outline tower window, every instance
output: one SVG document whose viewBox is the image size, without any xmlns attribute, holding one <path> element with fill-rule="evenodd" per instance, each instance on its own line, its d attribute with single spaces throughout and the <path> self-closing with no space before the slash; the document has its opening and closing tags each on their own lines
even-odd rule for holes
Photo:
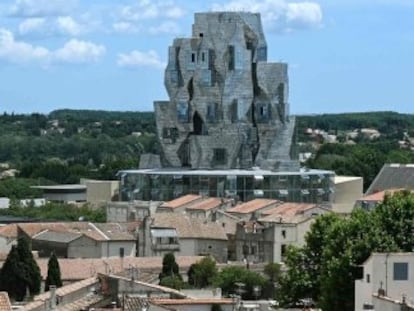
<svg viewBox="0 0 414 311">
<path fill-rule="evenodd" d="M 230 70 L 234 70 L 235 64 L 235 51 L 234 46 L 228 46 L 228 52 L 229 56 L 228 63 L 228 69 Z"/>
<path fill-rule="evenodd" d="M 217 121 L 217 103 L 209 103 L 207 107 L 207 119 L 209 122 L 213 122 Z"/>
<path fill-rule="evenodd" d="M 213 156 L 213 160 L 215 164 L 225 164 L 227 159 L 227 156 L 226 149 L 222 148 L 216 148 L 214 149 L 213 150 L 214 154 Z"/>
</svg>

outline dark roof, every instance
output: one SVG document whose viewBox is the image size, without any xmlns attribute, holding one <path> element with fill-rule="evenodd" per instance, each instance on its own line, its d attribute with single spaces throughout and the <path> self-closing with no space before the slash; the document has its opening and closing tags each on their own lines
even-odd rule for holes
<svg viewBox="0 0 414 311">
<path fill-rule="evenodd" d="M 77 239 L 83 235 L 79 233 L 68 232 L 64 232 L 52 231 L 47 230 L 45 231 L 40 233 L 34 236 L 33 237 L 34 240 L 38 240 L 45 241 L 63 243 L 68 243 Z"/>
<path fill-rule="evenodd" d="M 367 190 L 365 195 L 369 195 L 378 192 L 390 189 L 394 189 L 403 188 L 411 190 L 414 189 L 414 164 L 385 164 Z"/>
</svg>

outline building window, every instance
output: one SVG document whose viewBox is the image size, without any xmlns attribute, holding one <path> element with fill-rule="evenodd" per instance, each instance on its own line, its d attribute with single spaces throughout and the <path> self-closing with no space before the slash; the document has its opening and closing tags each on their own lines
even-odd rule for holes
<svg viewBox="0 0 414 311">
<path fill-rule="evenodd" d="M 235 51 L 234 46 L 228 46 L 228 56 L 229 54 L 228 63 L 228 69 L 230 70 L 234 70 L 235 66 Z"/>
<path fill-rule="evenodd" d="M 207 110 L 207 120 L 210 122 L 216 122 L 217 120 L 217 103 L 208 103 Z"/>
<path fill-rule="evenodd" d="M 252 245 L 251 248 L 251 255 L 255 255 L 256 253 L 256 246 Z"/>
<path fill-rule="evenodd" d="M 202 52 L 201 57 L 201 61 L 204 62 L 205 62 L 205 54 L 206 53 Z"/>
<path fill-rule="evenodd" d="M 191 62 L 194 63 L 195 63 L 195 57 L 196 57 L 195 53 L 191 53 Z"/>
<path fill-rule="evenodd" d="M 408 280 L 408 263 L 406 262 L 395 262 L 393 266 L 393 280 L 400 281 L 404 281 Z"/>
<path fill-rule="evenodd" d="M 366 283 L 370 283 L 370 274 L 366 274 Z"/>
<path fill-rule="evenodd" d="M 231 122 L 234 123 L 238 121 L 238 101 L 237 99 L 233 99 L 230 109 L 231 118 Z"/>
<path fill-rule="evenodd" d="M 178 121 L 184 123 L 188 123 L 189 119 L 189 110 L 188 103 L 186 102 L 178 102 L 177 105 L 177 117 Z"/>
<path fill-rule="evenodd" d="M 286 230 L 282 230 L 281 233 L 283 238 L 286 238 Z"/>
<path fill-rule="evenodd" d="M 176 128 L 163 128 L 162 131 L 162 138 L 165 139 L 171 139 L 171 142 L 174 143 L 178 137 L 178 129 Z"/>
<path fill-rule="evenodd" d="M 285 246 L 287 245 L 283 244 L 281 246 L 281 257 L 283 258 L 285 256 L 287 247 Z"/>
<path fill-rule="evenodd" d="M 213 149 L 214 154 L 213 155 L 213 160 L 215 164 L 225 164 L 226 162 L 226 149 L 222 148 L 217 148 Z"/>
</svg>

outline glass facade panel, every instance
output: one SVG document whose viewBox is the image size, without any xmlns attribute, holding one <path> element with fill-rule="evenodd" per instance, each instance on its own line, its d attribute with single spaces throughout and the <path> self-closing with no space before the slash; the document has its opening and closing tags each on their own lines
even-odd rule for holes
<svg viewBox="0 0 414 311">
<path fill-rule="evenodd" d="M 237 197 L 244 202 L 259 197 L 282 200 L 282 201 L 314 203 L 331 202 L 333 198 L 333 173 L 327 171 L 322 177 L 317 174 L 306 172 L 307 178 L 300 173 L 294 174 L 277 174 L 269 171 L 269 174 L 257 174 L 251 171 L 236 171 L 244 174 L 237 174 L 229 170 L 228 175 L 222 174 L 214 174 L 208 171 L 203 171 L 198 174 L 191 170 L 183 170 L 179 173 L 153 173 L 147 170 L 120 171 L 120 201 L 141 200 L 170 200 L 186 194 L 199 194 L 214 197 Z"/>
</svg>

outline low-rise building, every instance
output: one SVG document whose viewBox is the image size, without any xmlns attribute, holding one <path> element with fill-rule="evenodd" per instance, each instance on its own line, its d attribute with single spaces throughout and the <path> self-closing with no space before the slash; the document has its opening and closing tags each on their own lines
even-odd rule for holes
<svg viewBox="0 0 414 311">
<path fill-rule="evenodd" d="M 403 297 L 410 303 L 414 302 L 414 253 L 372 253 L 370 257 L 362 264 L 362 278 L 355 281 L 355 311 L 370 310 L 403 310 L 394 308 L 385 308 L 385 306 L 399 306 L 400 303 L 395 304 L 396 301 L 401 302 Z M 373 304 L 376 296 L 376 305 Z M 381 309 L 375 306 L 381 306 Z"/>
<path fill-rule="evenodd" d="M 31 241 L 32 249 L 38 252 L 40 257 L 49 257 L 52 252 L 55 252 L 57 256 L 68 258 L 94 258 L 116 256 L 135 256 L 136 252 L 136 239 L 130 227 L 125 224 L 113 223 L 68 222 L 49 223 L 28 223 L 10 224 L 0 228 L 0 246 L 1 251 L 8 251 L 20 235 L 26 237 Z"/>
<path fill-rule="evenodd" d="M 263 213 L 263 217 L 257 220 L 267 228 L 263 232 L 263 239 L 267 244 L 270 238 L 272 246 L 264 248 L 264 257 L 266 261 L 277 262 L 282 262 L 284 259 L 285 252 L 288 245 L 304 246 L 305 242 L 305 236 L 317 216 L 331 211 L 321 205 L 304 203 L 285 203 Z"/>
<path fill-rule="evenodd" d="M 153 201 L 137 201 L 121 202 L 107 202 L 106 207 L 106 218 L 108 222 L 127 222 L 142 221 L 146 217 L 154 213 L 158 207 L 163 202 Z"/>
<path fill-rule="evenodd" d="M 187 215 L 179 213 L 157 213 L 152 216 L 145 218 L 143 224 L 140 228 L 138 237 L 139 243 L 138 256 L 162 256 L 169 252 L 173 252 L 177 255 L 185 256 L 204 255 L 212 255 L 218 262 L 223 262 L 227 260 L 227 248 L 228 238 L 224 227 L 219 223 L 213 222 L 206 219 L 192 218 Z"/>
<path fill-rule="evenodd" d="M 253 218 L 257 218 L 260 214 L 266 210 L 271 209 L 283 203 L 279 200 L 263 199 L 254 199 L 249 201 L 242 203 L 231 208 L 226 210 L 226 212 L 238 217 L 243 220 L 249 220 Z"/>
</svg>

